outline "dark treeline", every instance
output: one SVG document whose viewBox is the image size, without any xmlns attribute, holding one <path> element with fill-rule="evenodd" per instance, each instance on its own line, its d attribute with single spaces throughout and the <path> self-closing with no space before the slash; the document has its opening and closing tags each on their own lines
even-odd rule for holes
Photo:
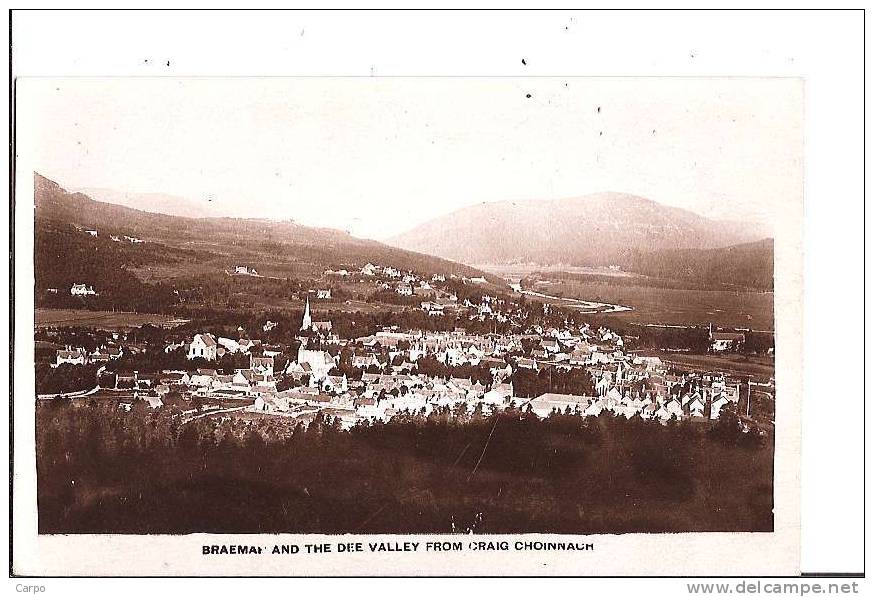
<svg viewBox="0 0 874 597">
<path fill-rule="evenodd" d="M 478 383 L 488 387 L 492 385 L 493 378 L 490 367 L 482 364 L 475 365 L 467 364 L 456 366 L 450 366 L 440 362 L 437 358 L 432 355 L 420 357 L 416 362 L 413 373 L 446 379 L 452 378 L 465 379 L 469 379 L 473 382 Z"/>
<path fill-rule="evenodd" d="M 520 367 L 515 370 L 511 377 L 514 388 L 514 395 L 521 397 L 536 397 L 546 392 L 587 396 L 595 396 L 595 390 L 591 375 L 585 370 L 581 368 L 574 368 L 568 371 L 552 368 L 545 368 L 538 371 Z"/>
<path fill-rule="evenodd" d="M 166 370 L 189 371 L 200 368 L 215 369 L 221 373 L 230 374 L 237 370 L 249 368 L 251 356 L 258 356 L 259 351 L 253 349 L 252 354 L 246 353 L 226 353 L 213 362 L 202 358 L 187 359 L 187 351 L 183 348 L 169 351 L 154 350 L 137 353 L 125 353 L 120 358 L 109 361 L 106 365 L 106 371 L 114 373 L 136 371 L 142 373 L 153 373 Z"/>
<path fill-rule="evenodd" d="M 526 532 L 593 533 L 772 530 L 772 446 L 770 436 L 740 432 L 736 417 L 724 415 L 714 427 L 680 423 L 660 424 L 606 416 L 586 419 L 562 414 L 543 420 L 515 409 L 490 417 L 446 408 L 428 415 L 400 415 L 387 424 L 363 425 L 344 433 L 335 421 L 320 415 L 306 428 L 285 417 L 203 418 L 185 423 L 168 412 L 137 408 L 126 414 L 111 402 L 54 400 L 37 405 L 39 531 L 43 533 L 177 533 L 200 532 L 253 533 L 369 533 L 450 532 L 505 533 Z"/>
<path fill-rule="evenodd" d="M 35 382 L 37 394 L 62 394 L 93 389 L 97 384 L 98 365 L 88 365 L 84 366 L 65 363 L 53 368 L 49 364 L 39 363 L 35 365 Z"/>
<path fill-rule="evenodd" d="M 427 299 L 425 297 L 417 296 L 410 296 L 398 294 L 395 290 L 389 289 L 379 289 L 370 294 L 367 298 L 367 302 L 372 303 L 379 303 L 396 305 L 415 306 L 419 306 L 422 301 Z"/>
<path fill-rule="evenodd" d="M 650 251 L 633 250 L 621 261 L 624 269 L 659 279 L 676 279 L 705 284 L 712 288 L 746 288 L 758 290 L 774 290 L 774 248 L 773 239 L 764 239 L 759 241 L 712 249 L 681 249 Z"/>
<path fill-rule="evenodd" d="M 560 272 L 534 272 L 522 280 L 523 286 L 532 287 L 537 280 L 568 280 L 606 284 L 613 286 L 627 286 L 692 290 L 740 290 L 773 291 L 773 272 L 774 264 L 773 239 L 764 239 L 759 241 L 712 249 L 667 249 L 651 251 L 633 249 L 623 252 L 615 261 L 625 270 L 639 275 L 626 276 L 592 273 Z M 580 262 L 581 267 L 591 264 Z"/>
<path fill-rule="evenodd" d="M 769 288 L 760 288 L 741 283 L 734 284 L 724 283 L 716 283 L 703 280 L 680 278 L 660 278 L 641 274 L 635 275 L 617 275 L 590 273 L 564 272 L 553 271 L 545 272 L 538 271 L 530 274 L 520 281 L 524 288 L 537 288 L 536 283 L 541 280 L 552 281 L 567 281 L 587 283 L 620 287 L 651 288 L 673 290 L 735 290 L 747 292 L 753 290 L 772 290 Z M 558 296 L 563 296 L 560 290 L 552 293 Z"/>
<path fill-rule="evenodd" d="M 332 322 L 332 332 L 345 339 L 365 337 L 387 328 L 400 330 L 447 331 L 462 328 L 471 333 L 508 333 L 511 325 L 507 322 L 471 320 L 463 312 L 449 313 L 443 316 L 430 316 L 419 309 L 378 310 L 369 312 L 341 310 L 327 305 L 312 305 L 312 318 L 317 321 L 328 320 Z M 168 336 L 207 332 L 217 335 L 236 338 L 240 336 L 238 326 L 244 329 L 243 335 L 260 339 L 267 343 L 293 344 L 297 336 L 314 334 L 300 332 L 303 309 L 296 307 L 289 309 L 235 309 L 231 310 L 196 308 L 185 313 L 192 321 L 164 334 Z M 263 330 L 267 320 L 278 324 L 268 331 Z"/>
<path fill-rule="evenodd" d="M 128 310 L 144 312 L 165 312 L 177 301 L 170 286 L 165 284 L 145 284 L 128 269 L 147 263 L 170 263 L 191 257 L 184 251 L 173 254 L 165 248 L 145 243 L 134 248 L 128 243 L 114 242 L 104 237 L 93 238 L 71 227 L 38 221 L 35 242 L 34 264 L 36 275 L 36 304 L 40 307 L 63 308 L 85 308 L 95 310 Z M 70 288 L 75 282 L 93 286 L 98 295 L 83 297 L 70 295 Z"/>
<path fill-rule="evenodd" d="M 692 353 L 706 354 L 710 347 L 708 326 L 665 327 L 649 326 L 628 322 L 616 317 L 601 315 L 589 316 L 592 327 L 604 326 L 623 336 L 626 349 L 667 349 L 686 350 Z M 739 352 L 749 354 L 763 354 L 774 347 L 774 334 L 770 332 L 747 331 L 742 331 L 745 337 L 745 344 L 738 348 Z"/>
<path fill-rule="evenodd" d="M 57 328 L 42 327 L 35 330 L 34 336 L 36 341 L 49 343 L 60 349 L 66 346 L 85 348 L 89 353 L 101 345 L 111 341 L 111 333 L 104 330 L 98 330 L 84 326 L 65 326 Z M 55 354 L 53 350 L 50 354 L 50 360 L 55 361 Z"/>
<path fill-rule="evenodd" d="M 672 349 L 686 350 L 690 352 L 703 354 L 709 350 L 710 344 L 708 329 L 704 327 L 685 327 L 681 328 L 665 327 L 631 326 L 627 333 L 633 336 L 627 343 L 629 348 Z"/>
</svg>

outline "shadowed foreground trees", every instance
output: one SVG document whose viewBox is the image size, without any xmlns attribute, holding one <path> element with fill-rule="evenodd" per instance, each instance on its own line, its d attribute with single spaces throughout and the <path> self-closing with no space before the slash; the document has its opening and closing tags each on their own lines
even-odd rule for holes
<svg viewBox="0 0 874 597">
<path fill-rule="evenodd" d="M 306 429 L 289 418 L 250 415 L 238 418 L 207 417 L 186 424 L 164 412 L 122 412 L 109 402 L 55 400 L 37 405 L 39 530 L 44 533 L 326 532 L 388 533 L 464 531 L 476 522 L 476 533 L 534 532 L 597 533 L 705 531 L 772 531 L 772 439 L 740 432 L 732 416 L 713 428 L 685 423 L 663 425 L 606 416 L 588 419 L 562 414 L 543 421 L 514 409 L 493 417 L 449 411 L 399 416 L 390 422 L 340 431 L 337 422 L 320 416 Z"/>
<path fill-rule="evenodd" d="M 36 390 L 38 394 L 61 394 L 89 390 L 97 384 L 97 377 L 98 365 L 81 366 L 65 363 L 53 368 L 47 364 L 37 364 L 35 370 L 35 376 Z"/>
</svg>

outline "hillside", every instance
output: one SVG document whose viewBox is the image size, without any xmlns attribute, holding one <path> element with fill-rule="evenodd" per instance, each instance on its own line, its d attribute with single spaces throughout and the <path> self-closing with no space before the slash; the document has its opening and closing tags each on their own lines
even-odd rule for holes
<svg viewBox="0 0 874 597">
<path fill-rule="evenodd" d="M 224 213 L 207 198 L 197 200 L 176 196 L 157 193 L 145 193 L 123 192 L 110 189 L 96 188 L 85 188 L 77 191 L 97 201 L 128 207 L 146 212 L 193 218 L 212 217 L 219 217 L 229 215 Z"/>
<path fill-rule="evenodd" d="M 712 287 L 722 286 L 731 287 L 737 286 L 762 290 L 773 290 L 774 278 L 774 240 L 769 238 L 758 241 L 714 249 L 677 249 L 646 252 L 636 251 L 628 255 L 622 264 L 624 269 L 655 278 L 701 282 Z"/>
<path fill-rule="evenodd" d="M 169 302 L 191 287 L 204 288 L 204 276 L 215 280 L 228 278 L 226 272 L 238 264 L 256 268 L 261 277 L 236 278 L 237 284 L 253 294 L 262 289 L 284 294 L 283 281 L 319 278 L 325 269 L 341 267 L 355 268 L 370 262 L 429 275 L 435 273 L 480 276 L 483 272 L 460 264 L 354 237 L 338 230 L 306 227 L 290 222 L 227 218 L 189 218 L 147 212 L 94 200 L 81 193 L 70 193 L 55 182 L 35 173 L 35 270 L 38 307 L 52 293 L 69 296 L 69 288 L 74 282 L 94 285 L 101 295 L 93 300 L 105 308 L 121 307 L 144 309 Z"/>
<path fill-rule="evenodd" d="M 436 255 L 464 263 L 531 263 L 543 265 L 565 264 L 582 266 L 615 264 L 626 261 L 633 253 L 671 249 L 709 249 L 757 240 L 766 235 L 743 224 L 710 220 L 686 210 L 666 206 L 638 196 L 615 193 L 601 193 L 576 198 L 485 203 L 461 209 L 421 225 L 388 241 L 395 246 Z"/>
</svg>

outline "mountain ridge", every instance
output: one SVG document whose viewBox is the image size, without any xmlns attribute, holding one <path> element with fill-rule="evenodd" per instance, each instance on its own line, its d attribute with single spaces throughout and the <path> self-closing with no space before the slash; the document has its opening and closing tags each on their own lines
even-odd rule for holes
<svg viewBox="0 0 874 597">
<path fill-rule="evenodd" d="M 588 195 L 556 199 L 505 200 L 468 206 L 421 224 L 406 232 L 387 239 L 387 243 L 410 250 L 421 251 L 463 263 L 483 263 L 500 264 L 532 262 L 541 264 L 570 263 L 577 265 L 612 265 L 635 250 L 686 249 L 710 249 L 759 240 L 769 235 L 750 224 L 709 219 L 682 208 L 664 205 L 645 197 L 617 192 L 604 192 Z"/>
<path fill-rule="evenodd" d="M 155 192 L 129 192 L 106 188 L 89 187 L 74 190 L 96 201 L 136 209 L 144 212 L 192 218 L 223 217 L 231 217 L 231 214 L 225 212 L 212 204 L 209 199 L 201 200 L 191 199 L 175 195 Z"/>
<path fill-rule="evenodd" d="M 59 184 L 34 172 L 35 270 L 37 296 L 44 297 L 66 291 L 76 282 L 99 286 L 100 300 L 113 307 L 125 305 L 149 309 L 149 293 L 162 290 L 164 303 L 168 301 L 167 292 L 201 286 L 204 276 L 224 280 L 237 264 L 255 268 L 261 277 L 250 279 L 253 284 L 268 280 L 319 280 L 326 269 L 340 267 L 355 268 L 370 262 L 428 275 L 435 273 L 474 277 L 485 275 L 479 270 L 465 265 L 352 236 L 347 232 L 329 228 L 312 228 L 292 222 L 224 217 L 194 218 L 155 213 L 94 200 L 80 192 L 69 192 Z M 491 283 L 502 284 L 497 277 L 485 274 Z"/>
</svg>

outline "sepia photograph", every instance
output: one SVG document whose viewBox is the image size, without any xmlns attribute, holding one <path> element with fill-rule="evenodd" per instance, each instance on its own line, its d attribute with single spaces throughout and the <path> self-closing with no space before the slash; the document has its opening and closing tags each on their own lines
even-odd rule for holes
<svg viewBox="0 0 874 597">
<path fill-rule="evenodd" d="M 784 202 L 800 200 L 801 85 L 796 81 L 695 79 L 468 79 L 45 80 L 20 83 L 44 124 L 34 185 L 36 449 L 40 533 L 531 533 L 587 534 L 773 530 L 774 415 L 779 396 L 774 376 L 774 217 Z"/>
<path fill-rule="evenodd" d="M 810 157 L 827 152 L 851 171 L 856 147 L 815 142 L 825 91 L 795 28 L 774 33 L 780 13 L 636 11 L 339 11 L 35 11 L 22 14 L 12 61 L 10 265 L 10 577 L 591 577 L 728 578 L 841 572 L 841 563 L 812 564 L 801 538 L 818 537 L 837 563 L 827 524 L 854 554 L 863 500 L 864 391 L 852 318 L 864 317 L 851 238 L 857 188 L 819 181 Z M 828 131 L 850 135 L 851 94 L 835 83 L 848 105 L 831 115 Z M 744 586 L 688 585 L 687 592 L 754 593 Z M 727 42 L 741 22 L 753 41 L 741 48 Z M 824 226 L 843 238 L 821 253 Z M 826 278 L 823 292 L 807 290 L 808 281 Z M 451 33 L 444 56 L 430 47 Z M 145 34 L 164 27 L 166 44 Z"/>
</svg>

